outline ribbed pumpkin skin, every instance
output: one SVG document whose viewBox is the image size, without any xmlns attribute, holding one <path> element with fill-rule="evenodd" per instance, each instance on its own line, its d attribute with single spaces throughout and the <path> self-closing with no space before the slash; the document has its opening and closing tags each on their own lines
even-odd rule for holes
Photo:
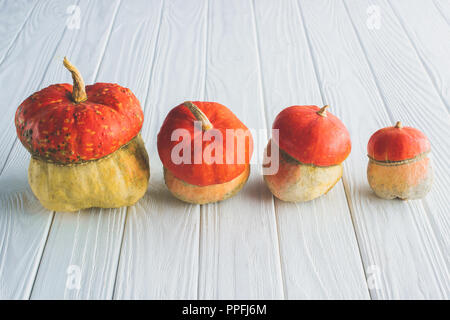
<svg viewBox="0 0 450 320">
<path fill-rule="evenodd" d="M 430 151 L 430 144 L 426 136 L 420 130 L 410 127 L 404 127 L 398 128 L 394 126 L 380 129 L 372 135 L 368 143 L 367 151 L 370 158 L 377 161 L 384 161 L 388 162 L 401 161 L 412 159 L 422 154 Z"/>
<path fill-rule="evenodd" d="M 148 156 L 140 134 L 143 122 L 143 112 L 139 102 L 130 89 L 111 83 L 97 83 L 86 86 L 79 70 L 65 57 L 62 64 L 72 75 L 73 84 L 55 84 L 34 93 L 22 102 L 16 111 L 15 118 L 16 131 L 19 139 L 32 156 L 28 171 L 28 178 L 31 189 L 43 206 L 50 210 L 59 211 L 74 211 L 92 207 L 111 208 L 132 205 L 146 193 L 150 173 Z"/>
<path fill-rule="evenodd" d="M 192 161 L 197 157 L 194 145 L 194 123 L 196 119 L 189 109 L 183 104 L 178 105 L 169 112 L 158 134 L 157 141 L 158 152 L 163 165 L 169 170 L 179 179 L 192 185 L 201 186 L 206 186 L 216 184 L 221 184 L 232 180 L 242 174 L 250 161 L 253 152 L 252 147 L 253 143 L 251 133 L 247 136 L 244 150 L 240 150 L 244 155 L 245 163 L 238 163 L 237 159 L 239 143 L 238 145 L 238 137 L 234 137 L 234 161 L 227 163 L 226 156 L 232 150 L 227 150 L 227 129 L 240 130 L 244 133 L 249 132 L 247 128 L 228 107 L 216 102 L 193 101 L 194 104 L 206 115 L 213 126 L 213 130 L 217 130 L 222 134 L 223 152 L 223 159 L 222 163 L 207 163 L 203 160 L 200 164 L 188 163 L 175 164 L 172 160 L 172 149 L 180 142 L 171 140 L 172 133 L 178 129 L 185 129 L 190 133 L 191 141 L 191 157 Z M 202 141 L 201 158 L 204 151 L 211 142 L 209 141 Z"/>
<path fill-rule="evenodd" d="M 250 171 L 249 163 L 253 152 L 253 139 L 250 131 L 228 108 L 218 102 L 187 101 L 170 110 L 158 134 L 157 141 L 158 153 L 163 164 L 164 176 L 166 185 L 172 194 L 177 198 L 188 203 L 203 204 L 225 200 L 240 191 L 247 181 Z M 183 129 L 190 134 L 186 145 L 190 146 L 190 162 L 176 164 L 172 159 L 172 151 L 181 142 L 172 140 L 172 133 L 179 129 Z M 213 130 L 221 136 L 219 143 L 222 147 L 222 160 L 212 161 L 205 154 L 205 150 L 211 147 L 211 140 L 203 139 L 203 135 L 211 134 Z M 195 121 L 200 121 L 202 125 L 200 137 L 199 131 L 194 130 Z M 227 130 L 231 130 L 236 134 L 232 137 L 227 136 Z M 227 139 L 234 139 L 233 147 L 228 143 Z M 194 147 L 199 136 L 202 141 L 197 144 L 198 148 Z M 199 163 L 195 163 L 195 159 L 200 159 Z M 226 160 L 231 157 L 231 161 Z M 199 112 L 203 113 L 200 117 Z"/>
<path fill-rule="evenodd" d="M 71 96 L 73 87 L 69 84 L 55 84 L 41 90 L 28 97 L 17 109 L 15 119 L 17 134 L 22 143 L 32 155 L 57 163 L 78 163 L 91 160 L 99 159 L 117 150 L 136 136 L 142 127 L 143 121 L 143 113 L 138 100 L 129 89 L 110 83 L 98 83 L 86 86 L 87 100 L 79 103 L 72 102 Z"/>
<path fill-rule="evenodd" d="M 273 175 L 264 175 L 264 179 L 266 184 L 274 196 L 281 200 L 291 202 L 302 202 L 312 200 L 326 193 L 338 182 L 341 177 L 343 172 L 343 168 L 342 164 L 325 167 L 319 167 L 312 165 L 303 164 L 294 159 L 285 152 L 279 149 L 279 169 L 277 173 Z M 267 147 L 270 156 L 271 141 L 270 140 Z"/>
<path fill-rule="evenodd" d="M 430 142 L 422 132 L 415 128 L 402 126 L 401 122 L 397 122 L 395 126 L 382 128 L 374 133 L 369 140 L 367 148 L 369 160 L 367 171 L 367 177 L 370 186 L 377 196 L 381 198 L 388 199 L 400 198 L 401 199 L 418 199 L 423 197 L 430 191 L 433 180 L 433 172 L 431 164 L 431 160 L 428 156 L 430 149 Z"/>
<path fill-rule="evenodd" d="M 132 205 L 140 199 L 146 192 L 150 175 L 148 156 L 140 134 L 127 144 L 108 156 L 101 159 L 80 164 L 68 165 L 55 164 L 33 157 L 30 162 L 28 174 L 29 183 L 33 192 L 43 206 L 50 210 L 59 211 L 74 211 L 92 207 L 113 208 Z"/>
<path fill-rule="evenodd" d="M 351 150 L 351 142 L 349 133 L 344 124 L 335 116 L 329 112 L 323 113 L 327 116 L 322 116 L 317 113 L 321 109 L 316 106 L 292 106 L 282 110 L 277 116 L 273 124 L 273 129 L 279 129 L 279 146 L 293 158 L 304 164 L 310 164 L 323 167 L 335 165 L 342 163 L 348 156 Z"/>
</svg>

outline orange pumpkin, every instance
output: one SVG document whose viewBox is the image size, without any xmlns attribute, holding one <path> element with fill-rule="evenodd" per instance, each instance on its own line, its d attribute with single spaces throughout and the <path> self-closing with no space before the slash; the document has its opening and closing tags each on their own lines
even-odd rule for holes
<svg viewBox="0 0 450 320">
<path fill-rule="evenodd" d="M 92 207 L 113 208 L 132 205 L 144 195 L 147 189 L 150 172 L 147 151 L 140 135 L 144 117 L 139 101 L 130 89 L 111 83 L 101 83 L 85 86 L 81 74 L 65 57 L 63 64 L 72 74 L 73 84 L 55 84 L 34 93 L 23 102 L 16 111 L 15 122 L 18 137 L 22 143 L 32 156 L 28 171 L 28 180 L 32 190 L 43 206 L 50 210 L 61 211 L 73 211 Z"/>
<path fill-rule="evenodd" d="M 34 93 L 19 105 L 16 113 L 15 122 L 18 137 L 22 143 L 31 154 L 49 162 L 63 164 L 77 164 L 102 158 L 116 151 L 137 136 L 143 124 L 144 115 L 138 100 L 130 89 L 111 83 L 97 83 L 85 86 L 79 71 L 65 58 L 64 65 L 72 73 L 74 84 L 55 84 Z"/>
<path fill-rule="evenodd" d="M 383 128 L 374 133 L 371 137 L 368 143 L 368 152 L 369 162 L 367 172 L 369 184 L 374 191 L 379 197 L 387 199 L 399 198 L 402 199 L 411 199 L 422 198 L 428 193 L 431 188 L 433 177 L 431 162 L 428 156 L 430 149 L 430 144 L 426 136 L 420 131 L 411 127 L 403 127 L 400 121 L 395 126 Z"/>
<path fill-rule="evenodd" d="M 272 148 L 276 148 L 279 153 L 279 170 L 274 174 L 265 174 L 264 179 L 271 192 L 278 198 L 285 201 L 308 201 L 318 197 L 330 190 L 341 178 L 343 170 L 342 163 L 347 157 L 351 150 L 351 143 L 349 134 L 343 123 L 336 117 L 326 111 L 328 105 L 320 109 L 316 106 L 292 106 L 281 111 L 276 118 L 272 127 L 279 132 L 278 145 L 274 140 L 269 141 L 266 154 L 265 167 L 273 165 L 269 160 Z"/>
<path fill-rule="evenodd" d="M 187 101 L 172 109 L 168 114 L 160 130 L 157 140 L 158 152 L 164 167 L 164 177 L 167 186 L 174 196 L 186 202 L 201 204 L 224 200 L 234 195 L 243 187 L 249 176 L 253 142 L 252 135 L 245 125 L 226 107 L 216 102 Z"/>
</svg>

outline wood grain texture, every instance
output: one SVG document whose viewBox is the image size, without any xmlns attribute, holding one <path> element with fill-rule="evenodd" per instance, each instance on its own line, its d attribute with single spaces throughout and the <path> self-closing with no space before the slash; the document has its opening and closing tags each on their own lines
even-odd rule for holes
<svg viewBox="0 0 450 320">
<path fill-rule="evenodd" d="M 275 199 L 283 275 L 286 291 L 286 299 L 368 299 L 369 296 L 362 263 L 343 186 L 340 181 L 327 195 L 306 203 L 288 203 Z M 306 38 L 301 22 L 301 18 L 296 1 L 275 2 L 271 1 L 255 1 L 255 8 L 264 93 L 264 98 L 267 111 L 267 127 L 271 127 L 272 123 L 276 116 L 283 108 L 293 105 L 324 105 L 320 92 Z"/>
<path fill-rule="evenodd" d="M 199 213 L 199 206 L 186 204 L 173 197 L 165 186 L 162 171 L 162 164 L 157 157 L 150 157 L 151 165 L 151 177 L 148 193 L 134 206 L 129 208 L 116 283 L 114 299 L 195 299 L 197 295 L 198 261 Z"/>
<path fill-rule="evenodd" d="M 431 141 L 436 175 L 433 188 L 429 196 L 423 201 L 429 215 L 431 224 L 435 232 L 448 267 L 450 267 L 450 257 L 447 253 L 450 249 L 450 219 L 448 215 L 450 205 L 446 195 L 450 185 L 449 150 L 450 144 L 448 140 L 450 133 L 450 117 L 448 113 L 450 106 L 450 75 L 448 71 L 450 67 L 448 56 L 450 52 L 450 27 L 433 7 L 424 6 L 423 2 L 414 1 L 410 2 L 401 1 L 391 4 L 392 12 L 392 18 L 397 18 L 398 23 L 391 27 L 404 29 L 404 37 L 410 41 L 412 49 L 417 53 L 418 59 L 403 60 L 399 61 L 402 67 L 402 79 L 411 89 L 419 86 L 423 82 L 422 78 L 429 79 L 426 91 L 422 93 L 416 92 L 405 99 L 396 99 L 398 107 L 393 109 L 393 115 L 399 117 L 405 116 L 412 125 L 423 129 Z M 412 78 L 407 76 L 410 68 L 408 64 L 414 64 L 416 68 L 422 75 L 418 78 Z M 447 283 L 447 292 L 450 292 L 450 279 Z M 392 90 L 384 95 L 390 97 Z"/>
<path fill-rule="evenodd" d="M 446 293 L 442 286 L 444 281 L 448 278 L 444 260 L 421 201 L 387 201 L 376 198 L 370 190 L 365 176 L 366 168 L 366 145 L 371 134 L 378 129 L 392 124 L 389 111 L 390 104 L 386 104 L 379 87 L 378 79 L 374 75 L 366 55 L 347 13 L 346 6 L 342 2 L 322 1 L 299 2 L 322 93 L 327 102 L 348 127 L 352 138 L 352 153 L 344 165 L 344 184 L 352 213 L 372 298 L 444 298 Z M 360 5 L 365 8 L 358 11 L 364 20 L 364 24 L 358 30 L 367 29 L 365 22 L 367 6 Z M 406 42 L 399 42 L 398 46 L 408 46 Z M 387 37 L 397 36 L 398 32 L 391 33 Z M 397 68 L 391 64 L 391 68 Z"/>
<path fill-rule="evenodd" d="M 0 25 L 0 66 L 11 49 L 30 16 L 38 1 L 21 0 L 19 1 L 13 1 L 9 2 L 5 1 L 0 2 L 0 21 L 2 22 Z"/>
<path fill-rule="evenodd" d="M 409 1 L 398 1 L 390 2 L 390 6 L 393 14 L 388 16 L 394 18 L 399 23 L 391 26 L 400 30 L 404 29 L 404 34 L 411 43 L 411 46 L 418 56 L 419 60 L 418 67 L 422 64 L 426 75 L 429 77 L 439 96 L 442 100 L 448 111 L 450 108 L 450 71 L 450 60 L 447 58 L 450 51 L 450 26 L 442 15 L 438 8 L 426 2 L 417 0 Z M 387 4 L 381 2 L 381 6 Z"/>
<path fill-rule="evenodd" d="M 38 2 L 31 15 L 27 20 L 18 36 L 11 47 L 8 54 L 0 65 L 0 83 L 5 85 L 4 89 L 0 91 L 0 96 L 3 114 L 0 118 L 0 126 L 3 130 L 0 133 L 0 144 L 3 150 L 0 154 L 0 175 L 5 169 L 5 164 L 16 138 L 14 123 L 13 121 L 16 109 L 20 103 L 32 93 L 40 88 L 43 84 L 42 80 L 46 71 L 54 56 L 56 47 L 65 32 L 65 23 L 67 18 L 66 9 L 70 4 L 63 1 L 55 3 L 48 1 Z M 50 15 L 53 19 L 47 20 Z"/>
<path fill-rule="evenodd" d="M 418 220 L 424 230 L 431 228 L 428 236 L 440 246 L 431 249 L 429 253 L 438 264 L 444 258 L 445 264 L 436 266 L 436 274 L 442 273 L 447 276 L 440 278 L 440 285 L 445 298 L 450 295 L 450 279 L 449 274 L 450 258 L 448 254 L 450 247 L 450 206 L 447 195 L 450 184 L 450 169 L 448 165 L 450 154 L 450 144 L 448 140 L 450 133 L 450 118 L 445 105 L 447 97 L 442 95 L 448 85 L 448 74 L 444 70 L 448 69 L 448 58 L 446 59 L 443 52 L 450 53 L 450 43 L 445 35 L 450 36 L 450 28 L 438 24 L 440 18 L 431 6 L 428 11 L 418 3 L 401 1 L 391 5 L 389 1 L 376 1 L 370 3 L 379 5 L 383 13 L 383 22 L 380 29 L 375 32 L 358 27 L 364 23 L 357 13 L 367 3 L 363 2 L 348 8 L 361 37 L 361 41 L 386 104 L 390 112 L 392 123 L 400 119 L 405 124 L 421 129 L 431 141 L 433 162 L 435 173 L 434 185 L 430 193 L 422 200 L 425 215 L 423 220 Z M 406 20 L 419 24 L 425 24 L 421 14 L 425 15 L 430 27 L 422 27 L 421 31 L 417 30 L 413 31 L 406 27 Z M 441 37 L 442 46 L 438 45 L 433 38 Z M 403 14 L 408 14 L 409 19 L 400 18 Z M 392 54 L 401 50 L 402 55 Z M 392 64 L 396 66 L 394 71 Z M 419 13 L 415 10 L 424 11 Z"/>
<path fill-rule="evenodd" d="M 193 99 L 199 96 L 203 87 L 203 75 L 202 62 L 204 58 L 204 20 L 206 5 L 204 1 L 177 1 L 163 2 L 163 7 L 159 10 L 152 9 L 162 14 L 158 26 L 148 31 L 157 35 L 157 44 L 150 75 L 150 84 L 145 101 L 145 119 L 142 134 L 149 150 L 151 172 L 149 190 L 142 200 L 134 207 L 129 207 L 116 282 L 114 299 L 195 299 L 197 294 L 200 212 L 199 206 L 186 204 L 172 197 L 165 185 L 162 173 L 162 166 L 156 151 L 156 135 L 168 111 L 183 101 Z"/>
<path fill-rule="evenodd" d="M 52 212 L 43 209 L 37 200 L 32 194 L 27 181 L 27 166 L 29 159 L 29 154 L 17 141 L 13 120 L 16 109 L 23 99 L 42 86 L 42 79 L 50 62 L 53 58 L 55 49 L 63 34 L 66 18 L 65 10 L 69 3 L 63 1 L 56 3 L 47 1 L 39 2 L 27 20 L 0 67 L 0 83 L 4 84 L 4 89 L 0 91 L 0 98 L 2 102 L 2 109 L 0 141 L 2 148 L 0 155 L 0 193 L 1 197 L 0 214 L 0 224 L 2 228 L 2 238 L 0 256 L 0 298 L 25 299 L 29 298 L 43 249 L 53 217 Z"/>
<path fill-rule="evenodd" d="M 123 228 L 127 208 L 119 209 L 93 209 L 67 213 L 57 212 L 53 221 L 32 292 L 31 299 L 110 299 L 112 295 L 119 254 Z M 76 285 L 79 280 L 79 287 Z"/>
<path fill-rule="evenodd" d="M 100 299 L 111 298 L 113 289 L 125 218 L 126 208 L 116 210 L 92 209 L 71 213 L 56 212 L 34 285 L 31 299 Z M 61 65 L 62 58 L 65 54 L 78 68 L 82 73 L 87 84 L 95 82 L 106 48 L 119 8 L 119 1 L 97 1 L 95 2 L 82 2 L 80 9 L 82 13 L 80 27 L 77 31 L 68 30 L 57 47 L 55 61 L 50 66 L 44 79 L 44 83 L 71 82 L 70 73 Z M 72 268 L 79 268 L 81 280 L 79 288 L 66 285 L 75 274 Z M 89 51 L 89 59 L 84 58 Z M 95 22 L 102 20 L 102 25 Z"/>
<path fill-rule="evenodd" d="M 447 0 L 433 0 L 434 5 L 435 5 L 439 12 L 446 21 L 450 27 L 450 2 Z"/>
<path fill-rule="evenodd" d="M 0 300 L 9 299 L 28 299 L 39 264 L 40 260 L 52 219 L 52 214 L 38 205 L 37 201 L 30 190 L 11 194 L 5 193 L 5 189 L 2 184 L 0 196 L 0 296 Z"/>
<path fill-rule="evenodd" d="M 277 231 L 272 196 L 263 183 L 261 162 L 252 165 L 251 174 L 244 188 L 234 197 L 225 201 L 202 206 L 201 215 L 200 250 L 199 299 L 280 299 L 284 297 L 279 255 Z M 246 126 L 258 133 L 258 129 L 265 129 L 265 114 L 260 83 L 260 74 L 251 1 L 236 1 L 210 1 L 207 19 L 206 77 L 204 99 L 208 101 L 217 101 L 229 107 Z M 263 131 L 263 144 L 267 133 Z M 256 147 L 254 157 L 260 151 Z M 254 136 L 255 143 L 259 136 Z"/>
<path fill-rule="evenodd" d="M 311 299 L 409 299 L 450 299 L 450 232 L 448 192 L 450 185 L 449 165 L 449 100 L 450 4 L 448 0 L 413 1 L 361 0 L 289 0 L 278 2 L 267 0 L 242 0 L 26 1 L 0 1 L 0 110 L 0 299 L 129 299 Z M 165 186 L 156 146 L 156 135 L 168 111 L 183 101 L 196 99 L 216 101 L 227 105 L 248 127 L 256 130 L 254 160 L 260 159 L 269 135 L 268 131 L 277 113 L 287 106 L 297 104 L 330 104 L 332 112 L 341 118 L 352 135 L 352 153 L 345 163 L 343 180 L 326 195 L 308 203 L 295 204 L 274 200 L 261 178 L 261 162 L 254 163 L 249 181 L 239 194 L 224 202 L 202 206 L 186 204 L 175 199 Z M 32 93 L 50 84 L 72 81 L 60 62 L 65 54 L 81 70 L 86 82 L 115 82 L 131 89 L 141 102 L 146 116 L 142 132 L 150 156 L 151 174 L 148 193 L 133 207 L 107 210 L 91 209 L 75 213 L 51 212 L 44 209 L 33 195 L 27 183 L 28 153 L 17 140 L 13 120 L 16 107 Z M 366 148 L 369 137 L 377 129 L 393 124 L 396 119 L 423 131 L 431 139 L 436 177 L 432 192 L 423 200 L 402 202 L 378 199 L 369 188 L 366 177 Z M 79 5 L 81 22 L 80 29 L 67 29 L 70 5 Z M 381 24 L 379 29 L 367 28 L 368 6 L 380 8 Z M 79 267 L 81 281 L 79 290 L 67 286 L 73 269 Z"/>
</svg>

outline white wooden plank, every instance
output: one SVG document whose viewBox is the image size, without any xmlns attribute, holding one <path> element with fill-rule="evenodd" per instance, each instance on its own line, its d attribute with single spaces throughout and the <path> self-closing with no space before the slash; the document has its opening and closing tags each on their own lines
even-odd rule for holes
<svg viewBox="0 0 450 320">
<path fill-rule="evenodd" d="M 375 32 L 360 27 L 364 22 L 358 14 L 369 2 L 361 2 L 357 5 L 348 8 L 361 37 L 361 42 L 365 48 L 386 103 L 392 115 L 392 120 L 401 120 L 406 124 L 422 129 L 431 141 L 435 173 L 434 185 L 431 191 L 423 201 L 427 220 L 422 222 L 429 225 L 433 233 L 429 236 L 439 243 L 439 247 L 430 247 L 430 254 L 436 257 L 437 264 L 443 257 L 446 263 L 441 268 L 440 286 L 446 297 L 450 296 L 450 281 L 449 272 L 450 258 L 448 254 L 450 247 L 450 205 L 447 195 L 450 184 L 450 169 L 448 165 L 450 154 L 450 144 L 448 140 L 450 133 L 450 118 L 445 105 L 448 98 L 446 91 L 450 83 L 450 78 L 445 71 L 449 67 L 448 60 L 440 50 L 450 52 L 450 28 L 438 23 L 440 17 L 431 10 L 435 7 L 421 7 L 422 2 L 410 2 L 399 1 L 392 5 L 395 9 L 390 6 L 388 1 L 372 1 L 370 5 L 378 5 L 383 13 L 383 22 L 380 29 Z M 410 21 L 409 27 L 416 23 L 422 26 L 421 30 L 406 28 L 406 21 Z M 438 38 L 442 41 L 441 47 L 436 42 Z M 391 54 L 394 52 L 403 52 L 402 55 Z M 426 21 L 419 16 L 424 14 Z M 392 63 L 397 67 L 392 70 Z"/>
<path fill-rule="evenodd" d="M 263 184 L 261 163 L 252 166 L 252 172 L 246 185 L 239 194 L 223 202 L 202 206 L 201 215 L 199 299 L 279 299 L 284 297 L 276 224 L 272 196 Z M 205 101 L 217 101 L 227 106 L 252 130 L 265 129 L 265 117 L 260 80 L 260 74 L 251 1 L 210 1 L 208 17 L 205 97 Z M 259 137 L 254 136 L 255 143 Z"/>
<path fill-rule="evenodd" d="M 157 155 L 150 158 L 151 164 L 151 176 L 148 194 L 134 206 L 129 208 L 116 283 L 114 299 L 195 299 L 197 295 L 198 261 L 199 206 L 186 204 L 174 198 L 165 186 L 162 171 L 162 165 Z"/>
<path fill-rule="evenodd" d="M 123 228 L 127 208 L 119 209 L 94 209 L 68 213 L 56 212 L 41 261 L 32 292 L 31 299 L 110 299 L 112 295 L 119 254 Z"/>
<path fill-rule="evenodd" d="M 450 71 L 450 60 L 448 56 L 450 52 L 450 27 L 440 13 L 438 8 L 425 1 L 416 0 L 408 1 L 401 0 L 390 3 L 394 13 L 393 18 L 400 23 L 393 26 L 400 30 L 404 29 L 408 38 L 411 42 L 413 50 L 417 52 L 420 61 L 423 65 L 427 75 L 429 76 L 439 95 L 448 110 L 450 107 Z"/>
<path fill-rule="evenodd" d="M 447 0 L 433 0 L 434 5 L 435 5 L 439 12 L 447 22 L 450 27 L 450 2 Z"/>
<path fill-rule="evenodd" d="M 343 185 L 340 181 L 328 194 L 313 201 L 298 204 L 288 203 L 275 199 L 275 203 L 280 241 L 281 261 L 287 299 L 369 299 L 369 294 L 361 260 Z M 262 75 L 265 103 L 268 115 L 267 120 L 269 129 L 276 116 L 283 108 L 293 105 L 324 105 L 320 92 L 296 1 L 273 2 L 269 0 L 255 1 L 255 8 L 262 69 Z"/>
<path fill-rule="evenodd" d="M 450 219 L 448 215 L 450 211 L 450 205 L 446 194 L 450 185 L 450 169 L 448 165 L 448 159 L 450 155 L 448 137 L 450 133 L 450 118 L 447 112 L 450 105 L 450 74 L 444 70 L 450 70 L 448 55 L 450 51 L 450 25 L 444 25 L 436 12 L 430 8 L 424 9 L 423 2 L 415 1 L 413 3 L 402 1 L 391 5 L 394 7 L 392 18 L 397 17 L 399 23 L 403 25 L 413 48 L 417 53 L 426 70 L 421 70 L 420 65 L 415 63 L 418 68 L 418 72 L 422 71 L 421 78 L 406 77 L 406 73 L 415 57 L 411 57 L 409 61 L 402 59 L 397 61 L 403 70 L 402 85 L 407 85 L 414 92 L 414 88 L 419 86 L 423 82 L 422 77 L 427 80 L 427 74 L 431 79 L 431 85 L 428 81 L 427 91 L 421 94 L 408 95 L 406 99 L 399 100 L 396 96 L 392 97 L 394 107 L 392 111 L 393 115 L 397 117 L 405 116 L 413 126 L 422 127 L 426 131 L 434 149 L 434 158 L 436 170 L 435 186 L 429 196 L 424 199 L 425 206 L 431 214 L 430 221 L 437 234 L 444 253 L 450 251 Z M 418 28 L 410 20 L 415 20 L 417 24 L 423 25 L 423 28 Z M 448 266 L 450 262 L 449 254 L 444 254 Z M 423 112 L 423 105 L 427 105 L 426 112 Z M 392 95 L 392 91 L 387 91 L 386 95 Z M 438 94 L 432 89 L 433 85 Z M 443 99 L 441 104 L 439 99 Z"/>
<path fill-rule="evenodd" d="M 183 101 L 199 97 L 203 87 L 204 36 L 206 1 L 178 1 L 164 2 L 159 30 L 153 31 L 158 33 L 157 47 L 150 77 L 150 85 L 145 103 L 145 119 L 142 134 L 149 151 L 151 171 L 149 191 L 137 205 L 129 209 L 117 276 L 114 298 L 121 299 L 192 299 L 197 298 L 199 238 L 199 206 L 183 203 L 171 196 L 164 183 L 161 164 L 156 149 L 156 135 L 168 111 Z"/>
<path fill-rule="evenodd" d="M 21 0 L 19 1 L 4 1 L 0 3 L 0 22 L 1 20 L 0 29 L 0 64 L 4 61 L 5 57 L 11 49 L 20 32 L 21 32 L 32 11 L 37 3 L 36 1 L 32 2 L 28 0 Z"/>
<path fill-rule="evenodd" d="M 31 299 L 84 299 L 88 298 L 99 299 L 111 298 L 112 295 L 126 212 L 126 207 L 116 210 L 107 210 L 93 209 L 80 211 L 76 213 L 55 213 L 54 219 L 33 288 Z M 43 83 L 71 82 L 70 75 L 61 64 L 62 56 L 66 55 L 81 71 L 87 84 L 93 83 L 98 76 L 97 72 L 105 51 L 119 7 L 119 1 L 82 2 L 87 5 L 79 7 L 82 13 L 80 29 L 75 32 L 66 33 L 56 51 L 56 59 L 50 66 Z M 80 278 L 80 287 L 70 285 L 72 278 L 79 272 Z M 90 52 L 88 57 L 85 52 Z"/>
<path fill-rule="evenodd" d="M 52 219 L 52 214 L 40 207 L 36 208 L 36 200 L 30 190 L 11 194 L 7 193 L 7 185 L 2 183 L 0 187 L 0 208 L 1 206 L 0 224 L 0 300 L 7 299 L 27 299 L 31 291 L 33 282 L 50 226 Z"/>
<path fill-rule="evenodd" d="M 42 78 L 50 61 L 54 55 L 55 48 L 64 33 L 66 17 L 66 11 L 69 1 L 54 3 L 45 1 L 39 2 L 12 46 L 4 61 L 0 66 L 0 82 L 5 87 L 0 92 L 0 101 L 2 101 L 2 116 L 0 120 L 0 143 L 2 147 L 0 154 L 0 225 L 2 229 L 2 239 L 0 249 L 0 299 L 14 298 L 19 299 L 25 299 L 29 297 L 53 216 L 51 212 L 43 209 L 32 194 L 27 182 L 27 163 L 29 159 L 28 153 L 16 142 L 16 147 L 12 149 L 16 136 L 13 118 L 17 107 L 25 98 L 40 87 Z M 10 162 L 5 165 L 9 155 Z"/>
<path fill-rule="evenodd" d="M 366 147 L 370 135 L 379 128 L 393 124 L 384 105 L 384 97 L 380 95 L 379 82 L 374 76 L 342 2 L 324 1 L 299 2 L 323 97 L 348 127 L 352 137 L 353 146 L 351 155 L 345 162 L 344 183 L 353 217 L 370 287 L 372 298 L 442 298 L 446 295 L 441 282 L 449 277 L 441 254 L 421 201 L 387 201 L 376 198 L 368 186 L 365 173 L 367 164 Z M 396 92 L 403 95 L 412 93 L 402 88 L 395 87 Z M 366 7 L 358 13 L 366 17 Z M 364 18 L 364 23 L 359 29 L 367 29 Z"/>
<path fill-rule="evenodd" d="M 2 147 L 2 152 L 0 152 L 0 174 L 5 170 L 4 166 L 7 158 L 16 139 L 14 121 L 13 121 L 16 109 L 20 103 L 32 93 L 40 88 L 43 76 L 50 62 L 54 57 L 56 44 L 58 44 L 66 30 L 66 22 L 67 16 L 66 9 L 70 4 L 64 1 L 56 3 L 45 1 L 38 3 L 32 14 L 27 20 L 22 30 L 14 42 L 9 51 L 8 55 L 0 66 L 0 81 L 5 87 L 0 93 L 3 114 L 0 118 L 0 126 L 3 130 L 0 133 L 0 144 Z M 53 17 L 52 21 L 47 20 L 49 15 Z"/>
<path fill-rule="evenodd" d="M 82 2 L 82 26 L 80 30 L 65 30 L 66 8 L 73 3 L 39 3 L 5 54 L 5 68 L 0 62 L 0 81 L 12 89 L 0 92 L 4 113 L 0 122 L 0 141 L 4 147 L 0 155 L 0 170 L 6 162 L 0 183 L 0 298 L 28 298 L 44 247 L 45 251 L 33 291 L 33 298 L 110 298 L 114 289 L 117 298 L 366 298 L 364 283 L 348 218 L 340 184 L 323 199 L 295 207 L 276 201 L 274 215 L 273 202 L 260 177 L 259 167 L 254 168 L 251 179 L 240 195 L 223 203 L 201 207 L 185 205 L 171 197 L 163 182 L 161 165 L 155 149 L 156 133 L 168 110 L 183 100 L 199 98 L 219 101 L 229 106 L 249 127 L 264 128 L 282 108 L 300 100 L 331 103 L 352 132 L 353 151 L 346 168 L 344 179 L 360 241 L 367 274 L 374 298 L 448 298 L 449 209 L 445 194 L 448 189 L 448 144 L 443 138 L 448 137 L 448 115 L 441 117 L 444 106 L 438 95 L 446 96 L 444 67 L 448 61 L 439 61 L 442 51 L 431 52 L 417 45 L 438 46 L 434 39 L 424 39 L 426 33 L 407 23 L 411 13 L 402 14 L 402 3 L 393 5 L 396 13 L 384 2 L 375 3 L 382 7 L 383 22 L 381 30 L 365 30 L 366 8 L 373 2 L 347 3 L 355 28 L 351 24 L 341 3 L 322 3 L 300 2 L 308 33 L 305 41 L 296 5 L 254 2 L 256 18 L 252 16 L 252 3 L 190 2 L 166 3 L 155 65 L 153 55 L 160 28 L 160 1 L 149 3 L 122 2 L 110 40 L 107 25 L 98 24 L 111 16 L 114 4 L 97 16 L 88 8 L 102 4 Z M 150 152 L 152 176 L 148 194 L 134 207 L 130 208 L 115 289 L 113 283 L 127 209 L 82 212 L 75 214 L 57 213 L 53 222 L 51 212 L 43 210 L 29 190 L 26 179 L 27 153 L 18 142 L 8 155 L 16 136 L 12 120 L 17 105 L 32 92 L 48 84 L 71 79 L 60 65 L 60 60 L 69 50 L 74 58 L 87 56 L 79 65 L 88 83 L 96 79 L 107 82 L 115 81 L 131 88 L 146 107 L 146 118 L 143 133 Z M 391 125 L 394 115 L 403 117 L 426 133 L 439 153 L 435 158 L 440 175 L 432 192 L 425 200 L 403 203 L 376 199 L 369 190 L 365 178 L 365 146 L 371 133 L 382 126 Z M 79 291 L 65 290 L 68 265 L 81 266 L 83 281 Z M 310 64 L 311 57 L 320 83 L 321 98 Z M 277 222 L 282 265 L 278 262 Z M 334 212 L 327 212 L 329 203 L 334 203 Z M 101 28 L 86 37 L 86 32 Z M 106 59 L 99 63 L 102 51 Z M 263 105 L 268 112 L 264 119 Z"/>
</svg>

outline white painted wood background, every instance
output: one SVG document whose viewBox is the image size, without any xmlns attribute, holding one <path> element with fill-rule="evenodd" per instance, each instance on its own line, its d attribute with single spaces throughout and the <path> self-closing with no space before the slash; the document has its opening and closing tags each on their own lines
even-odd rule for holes
<svg viewBox="0 0 450 320">
<path fill-rule="evenodd" d="M 450 299 L 450 209 L 448 195 L 450 188 L 450 117 L 450 0 L 430 0 L 253 0 L 98 0 L 30 1 L 0 0 L 0 299 L 392 299 Z M 285 203 L 273 198 L 263 182 L 259 165 L 255 165 L 247 185 L 237 196 L 224 202 L 202 206 L 185 204 L 171 197 L 163 182 L 161 165 L 156 150 L 156 134 L 169 109 L 188 99 L 218 101 L 230 107 L 249 128 L 269 129 L 277 113 L 293 104 L 330 104 L 332 112 L 341 118 L 351 133 L 353 147 L 350 157 L 346 160 L 343 179 L 325 196 L 307 203 Z M 53 83 L 71 82 L 70 74 L 61 65 L 65 54 L 82 71 L 86 82 L 115 82 L 132 89 L 144 108 L 145 120 L 142 132 L 150 155 L 151 177 L 148 193 L 135 206 L 116 210 L 92 209 L 73 213 L 46 211 L 32 194 L 27 182 L 28 153 L 17 139 L 13 120 L 17 106 L 32 93 Z M 431 140 L 436 177 L 432 191 L 425 199 L 413 201 L 388 201 L 375 198 L 366 181 L 366 146 L 371 133 L 382 127 L 392 125 L 398 119 L 423 131 Z M 81 285 L 79 289 L 66 285 L 72 274 L 70 266 L 80 269 Z M 71 10 L 71 4 L 79 8 L 80 25 L 76 29 L 76 11 Z"/>
</svg>

